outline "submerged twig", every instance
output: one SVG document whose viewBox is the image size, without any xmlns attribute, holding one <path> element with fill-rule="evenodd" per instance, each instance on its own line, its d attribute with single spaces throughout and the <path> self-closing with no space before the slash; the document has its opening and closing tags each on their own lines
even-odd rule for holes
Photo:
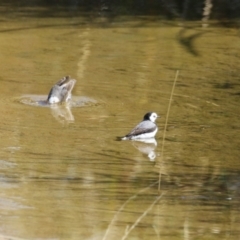
<svg viewBox="0 0 240 240">
<path fill-rule="evenodd" d="M 155 201 L 151 204 L 147 210 L 145 211 L 144 212 L 135 222 L 126 232 L 124 236 L 123 236 L 121 240 L 125 240 L 129 234 L 139 223 L 142 219 L 142 218 L 146 216 L 147 214 L 158 201 L 163 195 L 162 193 L 161 195 L 157 197 Z"/>
<path fill-rule="evenodd" d="M 177 70 L 176 73 L 172 89 L 169 101 L 169 103 L 167 111 L 166 119 L 164 127 L 163 136 L 162 144 L 161 153 L 161 163 L 163 159 L 163 153 L 165 141 L 166 129 L 167 129 L 168 119 L 171 106 L 171 104 L 173 96 L 174 91 L 178 76 L 179 72 L 179 70 Z M 161 167 L 160 165 L 159 176 L 159 183 L 158 190 L 160 191 L 161 175 Z"/>
<path fill-rule="evenodd" d="M 128 202 L 129 202 L 133 199 L 137 197 L 137 195 L 138 195 L 143 192 L 147 190 L 158 183 L 159 182 L 155 182 L 151 184 L 147 187 L 143 189 L 142 189 L 137 193 L 129 198 L 120 208 L 116 213 L 110 223 L 108 227 L 102 240 L 106 240 L 107 238 L 107 236 L 113 224 L 117 218 L 118 215 L 121 211 L 122 213 L 122 211 Z"/>
</svg>

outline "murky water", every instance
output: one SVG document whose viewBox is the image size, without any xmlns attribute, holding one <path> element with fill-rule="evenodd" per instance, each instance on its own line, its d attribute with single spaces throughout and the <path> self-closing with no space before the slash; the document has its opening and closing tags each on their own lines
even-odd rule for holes
<svg viewBox="0 0 240 240">
<path fill-rule="evenodd" d="M 239 30 L 235 28 L 223 28 L 213 24 L 203 29 L 200 23 L 185 23 L 184 27 L 177 22 L 170 22 L 148 18 L 118 18 L 110 23 L 101 18 L 93 21 L 78 16 L 71 18 L 35 18 L 26 14 L 15 18 L 1 16 L 0 34 L 1 86 L 0 105 L 1 109 L 0 174 L 0 231 L 2 239 L 167 239 L 237 239 L 240 235 L 239 229 L 240 163 L 239 159 L 240 147 L 239 103 L 240 97 L 239 71 L 240 59 Z M 160 129 L 154 142 L 115 141 L 115 137 L 125 135 L 149 111 L 154 111 L 161 115 L 158 124 Z M 45 99 L 52 85 L 66 74 L 78 80 L 74 89 L 72 104 L 55 107 L 43 107 L 32 104 L 36 101 Z M 173 96 L 164 144 L 162 140 L 168 105 L 177 69 L 179 74 Z"/>
</svg>

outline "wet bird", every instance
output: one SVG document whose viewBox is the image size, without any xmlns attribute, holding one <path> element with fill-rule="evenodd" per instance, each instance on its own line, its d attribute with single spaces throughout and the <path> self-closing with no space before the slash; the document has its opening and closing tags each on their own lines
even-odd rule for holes
<svg viewBox="0 0 240 240">
<path fill-rule="evenodd" d="M 124 137 L 121 138 L 121 140 L 128 140 L 141 139 L 154 138 L 158 130 L 158 128 L 155 122 L 157 118 L 161 118 L 154 112 L 149 112 L 144 115 L 142 122 L 141 122 L 129 133 Z"/>
<path fill-rule="evenodd" d="M 71 98 L 71 93 L 76 81 L 75 79 L 71 79 L 70 76 L 66 76 L 61 79 L 52 87 L 48 96 L 47 101 L 49 104 L 60 103 L 69 101 Z"/>
</svg>

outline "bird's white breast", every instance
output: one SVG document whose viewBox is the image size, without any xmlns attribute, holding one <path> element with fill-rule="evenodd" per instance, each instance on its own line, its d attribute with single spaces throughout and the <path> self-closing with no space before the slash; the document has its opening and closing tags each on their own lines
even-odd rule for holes
<svg viewBox="0 0 240 240">
<path fill-rule="evenodd" d="M 54 97 L 50 97 L 49 99 L 49 103 L 51 103 L 51 104 L 60 102 L 59 98 L 55 96 Z"/>
</svg>

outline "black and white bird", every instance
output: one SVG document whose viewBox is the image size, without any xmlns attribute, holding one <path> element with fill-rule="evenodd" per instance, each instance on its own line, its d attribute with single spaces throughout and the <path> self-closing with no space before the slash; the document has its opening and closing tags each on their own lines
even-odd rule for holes
<svg viewBox="0 0 240 240">
<path fill-rule="evenodd" d="M 145 114 L 143 120 L 133 129 L 132 129 L 130 133 L 129 133 L 125 136 L 120 139 L 122 140 L 126 140 L 143 139 L 154 138 L 158 130 L 158 128 L 155 122 L 157 118 L 161 118 L 154 112 L 149 112 Z"/>
<path fill-rule="evenodd" d="M 49 104 L 60 103 L 69 101 L 71 98 L 71 93 L 76 81 L 75 79 L 71 79 L 70 76 L 66 76 L 61 79 L 52 87 L 48 96 L 47 101 Z"/>
</svg>

